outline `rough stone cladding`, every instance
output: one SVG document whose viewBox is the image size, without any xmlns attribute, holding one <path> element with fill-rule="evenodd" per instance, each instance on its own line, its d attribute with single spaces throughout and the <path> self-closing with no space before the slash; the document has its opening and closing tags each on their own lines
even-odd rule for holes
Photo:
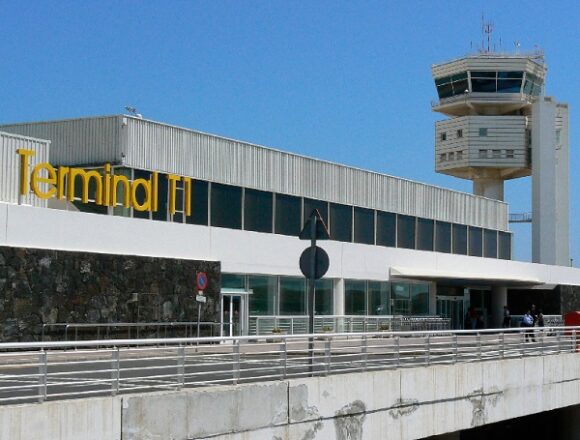
<svg viewBox="0 0 580 440">
<path fill-rule="evenodd" d="M 560 285 L 559 288 L 560 292 L 561 308 L 562 314 L 564 314 L 573 311 L 580 311 L 580 286 L 568 286 Z"/>
<path fill-rule="evenodd" d="M 66 323 L 98 323 L 196 321 L 197 317 L 197 304 L 195 300 L 196 273 L 202 271 L 207 273 L 209 281 L 206 291 L 207 302 L 203 307 L 201 321 L 217 321 L 219 317 L 219 290 L 221 283 L 221 266 L 219 262 L 214 262 L 161 258 L 22 248 L 0 247 L 0 341 L 26 341 L 39 340 L 43 332 L 43 324 Z M 45 339 L 60 339 L 64 336 L 62 327 L 44 327 Z M 79 338 L 87 339 L 94 337 L 95 328 L 77 330 Z M 141 331 L 154 333 L 156 329 L 152 327 Z M 115 329 L 115 337 L 126 336 Z"/>
</svg>

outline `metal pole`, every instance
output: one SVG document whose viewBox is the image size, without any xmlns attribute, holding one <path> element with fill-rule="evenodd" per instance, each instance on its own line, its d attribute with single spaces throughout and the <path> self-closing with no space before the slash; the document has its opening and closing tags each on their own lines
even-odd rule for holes
<svg viewBox="0 0 580 440">
<path fill-rule="evenodd" d="M 309 322 L 309 329 L 311 334 L 314 334 L 314 309 L 315 301 L 314 302 L 315 289 L 316 253 L 316 240 L 317 220 L 317 216 L 313 213 L 310 218 L 310 224 L 311 228 L 310 231 L 311 245 L 310 262 L 310 277 L 308 281 L 308 300 Z M 314 342 L 314 340 L 312 336 L 309 339 L 308 347 L 309 355 L 309 367 L 310 375 L 313 375 Z"/>
<path fill-rule="evenodd" d="M 200 336 L 200 325 L 201 307 L 201 302 L 198 302 L 198 308 L 197 325 L 197 332 L 196 334 L 198 339 Z M 198 343 L 199 345 L 199 342 Z"/>
</svg>

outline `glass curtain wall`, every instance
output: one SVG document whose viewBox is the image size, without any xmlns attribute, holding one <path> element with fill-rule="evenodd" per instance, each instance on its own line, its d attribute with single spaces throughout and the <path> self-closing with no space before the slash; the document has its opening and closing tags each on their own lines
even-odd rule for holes
<svg viewBox="0 0 580 440">
<path fill-rule="evenodd" d="M 387 282 L 379 282 L 369 281 L 367 285 L 368 300 L 367 301 L 368 304 L 367 315 L 390 315 L 390 284 Z"/>
<path fill-rule="evenodd" d="M 280 277 L 279 279 L 280 315 L 303 315 L 307 314 L 306 283 L 304 278 Z"/>
<path fill-rule="evenodd" d="M 277 314 L 276 295 L 277 297 L 277 277 L 269 276 L 248 276 L 248 287 L 252 292 L 249 298 L 249 311 L 250 315 L 273 315 Z"/>
<path fill-rule="evenodd" d="M 333 279 L 321 279 L 315 281 L 315 315 L 333 315 L 334 310 L 333 285 Z"/>
<path fill-rule="evenodd" d="M 357 280 L 345 280 L 345 315 L 365 315 L 367 310 L 366 301 L 366 282 Z"/>
</svg>

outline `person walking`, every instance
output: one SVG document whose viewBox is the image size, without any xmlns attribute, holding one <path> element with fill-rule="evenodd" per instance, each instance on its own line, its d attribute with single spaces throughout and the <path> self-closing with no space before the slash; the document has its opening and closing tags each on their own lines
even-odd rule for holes
<svg viewBox="0 0 580 440">
<path fill-rule="evenodd" d="M 532 329 L 534 324 L 533 318 L 531 314 L 531 311 L 528 309 L 522 318 L 521 327 L 525 327 L 529 329 L 524 331 L 524 341 L 527 342 L 531 339 L 534 343 L 536 341 L 535 340 Z"/>
<path fill-rule="evenodd" d="M 503 315 L 503 322 L 502 327 L 505 328 L 510 328 L 511 326 L 511 316 L 510 311 L 507 305 L 504 306 Z"/>
</svg>

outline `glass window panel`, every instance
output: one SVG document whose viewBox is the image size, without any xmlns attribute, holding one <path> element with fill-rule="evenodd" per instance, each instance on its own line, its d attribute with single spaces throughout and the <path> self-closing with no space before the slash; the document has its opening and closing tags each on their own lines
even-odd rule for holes
<svg viewBox="0 0 580 440">
<path fill-rule="evenodd" d="M 221 281 L 221 288 L 229 288 L 244 289 L 246 288 L 245 283 L 245 276 L 238 274 L 222 274 Z"/>
<path fill-rule="evenodd" d="M 497 72 L 493 71 L 494 72 L 484 71 L 473 71 L 475 72 L 471 72 L 471 77 L 474 78 L 496 78 L 497 74 Z"/>
<path fill-rule="evenodd" d="M 250 189 L 246 189 L 244 197 L 244 229 L 246 230 L 260 232 L 272 232 L 272 212 L 273 198 L 272 193 Z"/>
<path fill-rule="evenodd" d="M 438 79 L 435 79 L 435 82 L 436 86 L 447 83 L 451 82 L 452 78 L 449 76 L 441 78 Z"/>
<path fill-rule="evenodd" d="M 149 180 L 151 176 L 151 172 L 142 170 L 134 169 L 133 171 L 134 175 L 134 179 L 142 179 Z M 137 203 L 142 204 L 144 203 L 146 194 L 145 189 L 140 185 L 135 193 Z M 133 208 L 133 218 L 142 218 L 149 219 L 152 214 L 148 211 L 139 211 Z M 166 180 L 165 174 L 164 176 L 158 176 L 161 178 L 158 180 Z"/>
<path fill-rule="evenodd" d="M 396 247 L 396 214 L 382 211 L 377 211 L 377 233 L 376 244 L 378 245 L 392 247 Z"/>
<path fill-rule="evenodd" d="M 352 206 L 337 204 L 330 204 L 330 220 L 331 218 L 330 231 L 331 239 L 339 241 L 350 242 L 352 241 Z"/>
<path fill-rule="evenodd" d="M 309 218 L 311 214 L 314 209 L 318 209 L 323 220 L 326 226 L 328 227 L 328 203 L 324 201 L 317 200 L 304 198 L 304 223 Z"/>
<path fill-rule="evenodd" d="M 452 96 L 453 94 L 453 88 L 451 83 L 447 83 L 449 84 L 445 84 L 437 86 L 437 91 L 440 99 L 446 98 Z"/>
<path fill-rule="evenodd" d="M 315 313 L 318 315 L 333 315 L 333 280 L 329 279 L 320 279 L 315 281 Z"/>
<path fill-rule="evenodd" d="M 498 80 L 497 87 L 497 91 L 500 93 L 519 93 L 521 88 L 521 80 Z"/>
<path fill-rule="evenodd" d="M 451 224 L 446 222 L 436 222 L 435 231 L 435 242 L 436 240 L 435 249 L 438 252 L 451 253 Z"/>
<path fill-rule="evenodd" d="M 391 283 L 391 313 L 395 315 L 409 315 L 411 311 L 410 293 L 409 284 L 405 283 Z"/>
<path fill-rule="evenodd" d="M 509 233 L 500 231 L 498 234 L 498 245 L 499 253 L 498 257 L 501 259 L 511 259 L 511 234 Z"/>
<path fill-rule="evenodd" d="M 501 79 L 522 79 L 523 77 L 523 72 L 521 71 L 508 71 L 504 72 L 498 72 L 498 78 Z"/>
<path fill-rule="evenodd" d="M 469 256 L 482 256 L 482 228 L 469 227 Z"/>
<path fill-rule="evenodd" d="M 303 278 L 280 277 L 280 315 L 303 315 L 307 314 L 306 288 L 306 284 Z"/>
<path fill-rule="evenodd" d="M 411 296 L 411 313 L 414 315 L 425 315 L 429 314 L 429 285 L 425 283 L 418 284 L 410 284 Z"/>
<path fill-rule="evenodd" d="M 458 82 L 456 81 L 467 79 L 467 72 L 463 72 L 452 76 L 451 78 L 453 82 Z"/>
<path fill-rule="evenodd" d="M 125 188 L 123 184 L 119 184 L 116 189 L 117 189 L 117 202 L 118 206 L 113 207 L 113 215 L 117 216 L 130 217 L 131 213 L 131 208 L 126 208 L 122 206 L 122 202 L 124 199 L 124 190 Z M 112 172 L 116 175 L 121 175 L 125 176 L 129 180 L 131 180 L 131 174 L 132 170 L 127 168 L 113 167 Z"/>
<path fill-rule="evenodd" d="M 417 223 L 417 249 L 422 250 L 432 251 L 434 247 L 434 221 L 428 219 L 418 218 Z"/>
<path fill-rule="evenodd" d="M 471 81 L 472 87 L 472 92 L 496 92 L 496 79 L 480 79 L 472 77 Z"/>
<path fill-rule="evenodd" d="M 235 229 L 241 229 L 241 207 L 242 191 L 240 187 L 213 183 L 211 187 L 211 218 L 210 216 L 211 225 L 214 226 Z"/>
<path fill-rule="evenodd" d="M 493 230 L 484 229 L 483 233 L 484 241 L 484 256 L 488 258 L 497 258 L 497 247 L 498 243 L 497 238 L 497 231 Z"/>
<path fill-rule="evenodd" d="M 248 276 L 248 288 L 253 292 L 249 297 L 249 311 L 250 315 L 273 315 L 278 313 L 275 309 L 277 288 L 277 277 L 273 276 Z"/>
<path fill-rule="evenodd" d="M 158 210 L 152 213 L 152 218 L 155 220 L 167 221 L 168 217 L 168 182 L 167 175 L 162 174 L 158 174 Z"/>
<path fill-rule="evenodd" d="M 390 315 L 390 284 L 387 282 L 368 282 L 368 308 L 367 315 Z"/>
<path fill-rule="evenodd" d="M 275 211 L 275 233 L 284 235 L 297 236 L 299 235 L 301 228 L 301 199 L 298 197 L 280 194 L 275 194 Z"/>
<path fill-rule="evenodd" d="M 354 240 L 356 243 L 369 244 L 374 244 L 374 210 L 362 208 L 354 207 Z"/>
<path fill-rule="evenodd" d="M 527 79 L 526 79 L 524 83 L 523 93 L 527 94 L 531 94 L 532 90 L 533 82 Z"/>
<path fill-rule="evenodd" d="M 172 220 L 173 222 L 178 223 L 183 223 L 183 214 L 181 213 L 177 212 L 173 215 Z"/>
<path fill-rule="evenodd" d="M 397 232 L 397 247 L 411 249 L 415 249 L 415 224 L 416 218 L 411 216 L 402 215 L 398 215 Z"/>
<path fill-rule="evenodd" d="M 467 226 L 463 225 L 453 224 L 453 253 L 456 254 L 467 255 Z"/>
<path fill-rule="evenodd" d="M 186 222 L 190 224 L 208 225 L 208 182 L 196 180 L 192 180 L 191 185 L 191 215 L 186 217 Z"/>
<path fill-rule="evenodd" d="M 457 95 L 467 93 L 469 90 L 468 82 L 467 79 L 459 81 L 453 82 L 453 91 L 454 95 Z"/>
<path fill-rule="evenodd" d="M 345 315 L 366 315 L 366 303 L 365 299 L 366 295 L 366 285 L 365 281 L 349 280 L 345 280 Z"/>
</svg>

